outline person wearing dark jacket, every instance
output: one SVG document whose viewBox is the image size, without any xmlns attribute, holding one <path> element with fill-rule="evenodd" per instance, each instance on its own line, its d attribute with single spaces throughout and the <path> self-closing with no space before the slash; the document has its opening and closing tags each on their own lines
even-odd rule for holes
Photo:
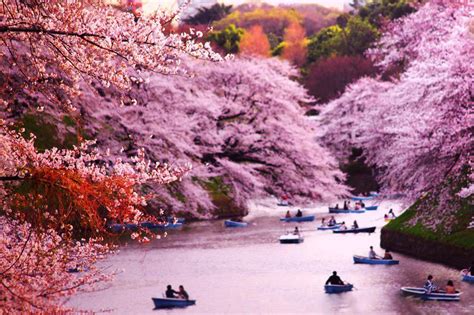
<svg viewBox="0 0 474 315">
<path fill-rule="evenodd" d="M 176 291 L 174 290 L 173 290 L 171 285 L 167 285 L 167 289 L 165 293 L 167 299 L 168 298 L 175 298 L 177 297 L 176 294 L 180 293 Z"/>
<path fill-rule="evenodd" d="M 339 276 L 338 276 L 336 271 L 333 271 L 333 273 L 328 279 L 326 282 L 326 285 L 330 284 L 333 285 L 344 285 L 344 283 Z"/>
</svg>

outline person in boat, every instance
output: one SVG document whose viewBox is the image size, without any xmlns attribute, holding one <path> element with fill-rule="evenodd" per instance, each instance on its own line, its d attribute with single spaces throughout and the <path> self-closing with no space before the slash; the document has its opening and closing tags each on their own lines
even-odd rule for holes
<svg viewBox="0 0 474 315">
<path fill-rule="evenodd" d="M 384 219 L 386 220 L 390 219 L 389 218 L 388 214 L 384 214 Z"/>
<path fill-rule="evenodd" d="M 456 289 L 455 288 L 452 280 L 448 280 L 447 284 L 445 288 L 446 293 L 450 294 L 454 294 L 456 293 Z"/>
<path fill-rule="evenodd" d="M 336 225 L 336 221 L 334 217 L 335 216 L 331 216 L 331 217 L 328 224 L 329 226 L 333 226 Z"/>
<path fill-rule="evenodd" d="M 322 227 L 326 226 L 325 218 L 322 218 L 321 221 L 321 226 L 324 226 Z"/>
<path fill-rule="evenodd" d="M 336 203 L 335 209 L 339 209 L 339 205 L 337 204 Z"/>
<path fill-rule="evenodd" d="M 392 218 L 396 218 L 396 216 L 393 211 L 393 209 L 390 209 L 388 214 L 392 216 Z"/>
<path fill-rule="evenodd" d="M 291 218 L 291 215 L 289 209 L 286 213 L 285 218 Z"/>
<path fill-rule="evenodd" d="M 299 209 L 298 210 L 296 214 L 296 217 L 302 217 L 303 215 L 302 211 Z"/>
<path fill-rule="evenodd" d="M 362 209 L 365 208 L 365 203 L 362 202 L 364 201 L 360 201 L 360 204 Z"/>
<path fill-rule="evenodd" d="M 339 229 L 342 230 L 347 230 L 347 226 L 346 226 L 344 221 L 343 221 L 340 226 Z"/>
<path fill-rule="evenodd" d="M 348 210 L 348 205 L 346 201 L 344 201 L 343 209 L 346 210 Z"/>
<path fill-rule="evenodd" d="M 393 258 L 389 251 L 387 250 L 386 249 L 384 255 L 383 259 L 388 260 L 392 260 Z"/>
<path fill-rule="evenodd" d="M 373 246 L 370 246 L 369 255 L 368 254 L 369 259 L 378 259 L 378 255 L 376 253 L 373 248 Z"/>
<path fill-rule="evenodd" d="M 300 235 L 300 233 L 298 227 L 295 227 L 294 232 L 293 230 L 293 235 Z"/>
<path fill-rule="evenodd" d="M 436 292 L 437 288 L 435 284 L 433 282 L 433 277 L 432 275 L 428 275 L 427 280 L 424 285 L 423 287 L 426 291 L 427 293 Z"/>
<path fill-rule="evenodd" d="M 360 203 L 356 202 L 355 204 L 355 208 L 353 209 L 357 210 L 360 210 L 361 208 L 361 207 Z"/>
<path fill-rule="evenodd" d="M 358 229 L 359 228 L 358 224 L 356 220 L 354 220 L 352 227 L 352 229 Z"/>
<path fill-rule="evenodd" d="M 178 297 L 175 295 L 180 293 L 176 291 L 174 290 L 173 290 L 171 285 L 167 285 L 167 289 L 165 293 L 167 299 L 168 298 L 174 298 Z"/>
<path fill-rule="evenodd" d="M 339 276 L 338 276 L 336 271 L 333 271 L 333 273 L 328 279 L 325 284 L 328 285 L 328 284 L 335 285 L 344 285 L 344 283 Z"/>
<path fill-rule="evenodd" d="M 181 286 L 180 284 L 178 294 L 179 298 L 187 300 L 189 300 L 189 296 L 187 292 L 185 290 L 182 284 Z"/>
</svg>

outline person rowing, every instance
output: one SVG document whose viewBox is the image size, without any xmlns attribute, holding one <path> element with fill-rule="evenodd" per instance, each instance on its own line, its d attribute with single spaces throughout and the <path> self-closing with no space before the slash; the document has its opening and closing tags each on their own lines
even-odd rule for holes
<svg viewBox="0 0 474 315">
<path fill-rule="evenodd" d="M 426 291 L 428 294 L 437 291 L 437 287 L 433 282 L 433 277 L 432 275 L 428 275 L 427 280 L 424 285 L 423 287 Z"/>
<path fill-rule="evenodd" d="M 335 216 L 331 216 L 330 220 L 329 221 L 328 226 L 332 226 L 336 225 L 336 221 L 334 217 Z"/>
<path fill-rule="evenodd" d="M 352 229 L 358 229 L 359 228 L 358 224 L 356 220 L 354 220 L 352 227 Z"/>
<path fill-rule="evenodd" d="M 302 217 L 303 215 L 302 211 L 299 209 L 298 210 L 296 214 L 296 217 Z"/>
<path fill-rule="evenodd" d="M 369 254 L 368 258 L 369 256 L 369 259 L 378 259 L 380 258 L 376 253 L 373 248 L 373 246 L 370 246 Z"/>
<path fill-rule="evenodd" d="M 333 285 L 344 285 L 344 283 L 339 276 L 338 276 L 336 271 L 333 271 L 333 273 L 328 279 L 325 284 L 328 285 L 328 284 Z"/>
<path fill-rule="evenodd" d="M 167 285 L 167 289 L 165 293 L 167 299 L 168 298 L 177 298 L 176 294 L 180 293 L 178 292 L 173 289 L 171 285 Z"/>
<path fill-rule="evenodd" d="M 339 229 L 342 230 L 347 230 L 347 226 L 346 226 L 344 221 L 343 221 L 340 226 Z"/>
</svg>

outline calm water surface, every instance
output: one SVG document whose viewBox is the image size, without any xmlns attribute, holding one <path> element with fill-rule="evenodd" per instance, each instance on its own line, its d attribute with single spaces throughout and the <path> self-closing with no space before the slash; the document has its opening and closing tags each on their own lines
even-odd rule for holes
<svg viewBox="0 0 474 315">
<path fill-rule="evenodd" d="M 380 244 L 380 228 L 385 224 L 382 214 L 395 204 L 386 202 L 380 205 L 378 210 L 360 214 L 338 215 L 338 221 L 352 222 L 356 218 L 360 226 L 378 226 L 374 234 L 344 235 L 334 234 L 330 231 L 319 231 L 315 229 L 321 217 L 328 216 L 325 206 L 306 209 L 305 213 L 315 213 L 318 221 L 298 224 L 305 237 L 304 244 L 278 244 L 278 237 L 286 231 L 294 228 L 295 223 L 280 223 L 278 217 L 288 209 L 276 207 L 267 212 L 266 206 L 258 205 L 246 220 L 251 225 L 247 228 L 229 229 L 223 228 L 223 221 L 188 223 L 182 230 L 170 232 L 166 238 L 144 245 L 129 244 L 122 247 L 120 252 L 107 260 L 104 265 L 114 269 L 124 269 L 113 282 L 94 292 L 78 294 L 67 303 L 72 306 L 97 312 L 109 311 L 115 314 L 212 314 L 239 313 L 268 314 L 282 313 L 343 314 L 474 314 L 474 286 L 460 281 L 459 271 L 440 265 L 425 262 L 394 253 L 395 258 L 400 260 L 400 266 L 388 266 L 354 265 L 352 259 L 353 254 L 367 255 L 370 244 L 381 254 Z M 434 274 L 437 285 L 444 285 L 449 278 L 455 280 L 455 285 L 464 292 L 460 302 L 425 302 L 401 296 L 399 290 L 401 286 L 421 286 L 428 273 Z M 167 284 L 172 284 L 175 289 L 182 284 L 197 304 L 186 309 L 164 310 L 153 310 L 152 297 L 161 297 Z M 323 288 L 324 283 L 333 270 L 337 270 L 342 279 L 355 285 L 354 291 L 336 295 L 325 294 Z"/>
</svg>

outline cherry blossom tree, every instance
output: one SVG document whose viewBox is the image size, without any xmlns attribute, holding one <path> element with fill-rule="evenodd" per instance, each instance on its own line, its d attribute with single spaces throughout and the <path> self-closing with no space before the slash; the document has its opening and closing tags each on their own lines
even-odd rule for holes
<svg viewBox="0 0 474 315">
<path fill-rule="evenodd" d="M 179 12 L 157 11 L 146 15 L 138 8 L 132 12 L 119 10 L 111 6 L 109 2 L 104 0 L 68 1 L 26 1 L 4 0 L 0 8 L 0 41 L 2 45 L 0 56 L 6 70 L 2 75 L 4 87 L 0 93 L 3 106 L 24 94 L 34 95 L 39 92 L 48 99 L 65 104 L 70 103 L 71 97 L 77 96 L 79 82 L 98 81 L 105 85 L 113 84 L 123 89 L 129 88 L 132 82 L 140 79 L 140 72 L 145 70 L 161 73 L 170 74 L 179 72 L 180 54 L 185 54 L 199 58 L 221 60 L 220 56 L 212 52 L 209 45 L 194 41 L 203 34 L 194 32 L 177 34 L 165 32 L 165 28 L 170 24 Z"/>
<path fill-rule="evenodd" d="M 180 192 L 170 191 L 170 187 L 157 187 L 153 190 L 160 196 L 155 199 L 174 211 L 189 211 L 197 216 L 209 215 L 209 210 L 213 210 L 213 194 L 206 189 L 206 183 L 217 179 L 226 187 L 228 196 L 239 206 L 246 207 L 247 199 L 272 194 L 277 196 L 288 194 L 297 201 L 332 199 L 345 193 L 343 177 L 330 153 L 318 145 L 312 135 L 316 126 L 304 116 L 303 105 L 310 100 L 303 87 L 289 78 L 297 76 L 297 72 L 286 63 L 275 59 L 238 59 L 227 62 L 222 68 L 219 64 L 187 60 L 188 73 L 197 73 L 193 79 L 187 80 L 174 76 L 151 75 L 146 84 L 132 91 L 130 97 L 137 100 L 137 106 L 116 107 L 118 100 L 114 91 L 109 90 L 99 103 L 88 96 L 78 105 L 89 125 L 85 127 L 96 138 L 100 147 L 109 148 L 112 156 L 121 152 L 133 155 L 139 147 L 144 148 L 147 156 L 156 161 L 168 161 L 173 159 L 177 164 L 191 163 L 194 169 L 175 188 Z"/>
<path fill-rule="evenodd" d="M 403 19 L 395 21 L 381 40 L 378 48 L 369 52 L 379 66 L 393 74 L 393 69 L 401 69 L 388 81 L 365 78 L 350 86 L 340 98 L 328 104 L 322 114 L 321 123 L 326 129 L 323 135 L 325 141 L 341 153 L 353 146 L 361 147 L 369 161 L 379 168 L 380 178 L 387 189 L 406 192 L 414 197 L 437 186 L 447 178 L 461 172 L 462 167 L 469 164 L 469 156 L 474 146 L 472 132 L 473 80 L 474 68 L 471 58 L 474 51 L 474 35 L 469 29 L 473 13 L 462 7 L 453 7 L 441 2 L 426 4 L 417 12 Z"/>
</svg>

